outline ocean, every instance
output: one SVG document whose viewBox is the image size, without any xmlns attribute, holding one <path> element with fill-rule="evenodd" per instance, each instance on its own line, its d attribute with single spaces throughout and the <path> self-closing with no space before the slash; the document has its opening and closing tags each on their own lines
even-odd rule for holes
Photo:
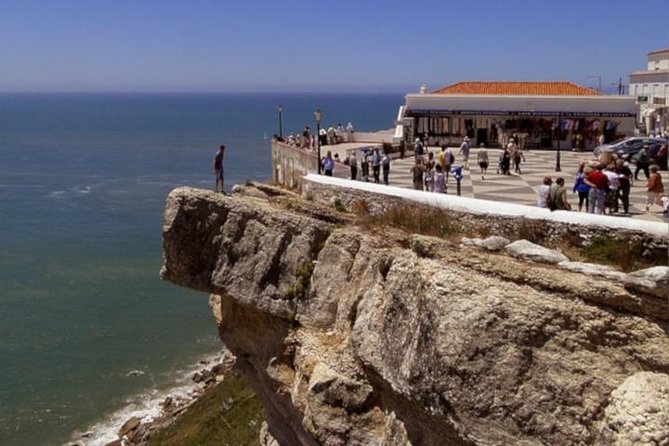
<svg viewBox="0 0 669 446">
<path fill-rule="evenodd" d="M 60 445 L 87 429 L 93 433 L 84 443 L 96 444 L 113 435 L 111 427 L 136 410 L 144 410 L 168 393 L 184 390 L 194 364 L 221 351 L 207 297 L 160 281 L 162 212 L 167 193 L 177 185 L 213 188 L 212 159 L 219 144 L 226 144 L 226 189 L 249 180 L 267 180 L 270 175 L 270 137 L 278 131 L 277 105 L 283 105 L 283 133 L 300 132 L 304 125 L 315 127 L 313 111 L 320 106 L 325 126 L 352 121 L 358 131 L 389 129 L 403 100 L 402 94 L 0 94 L 0 445 Z"/>
</svg>

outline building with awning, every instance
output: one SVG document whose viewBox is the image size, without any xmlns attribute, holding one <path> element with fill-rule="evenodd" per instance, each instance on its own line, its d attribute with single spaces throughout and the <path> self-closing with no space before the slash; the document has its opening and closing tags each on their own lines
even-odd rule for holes
<svg viewBox="0 0 669 446">
<path fill-rule="evenodd" d="M 432 145 L 458 145 L 466 135 L 476 145 L 483 144 L 489 147 L 504 146 L 512 136 L 523 148 L 569 148 L 578 143 L 585 150 L 593 148 L 602 133 L 607 142 L 634 134 L 637 112 L 634 97 L 605 95 L 596 90 L 565 81 L 531 82 L 487 81 L 467 81 L 453 84 L 431 92 L 423 85 L 420 92 L 405 95 L 405 103 L 398 117 L 398 125 L 402 126 L 405 139 L 410 141 L 418 137 Z"/>
</svg>

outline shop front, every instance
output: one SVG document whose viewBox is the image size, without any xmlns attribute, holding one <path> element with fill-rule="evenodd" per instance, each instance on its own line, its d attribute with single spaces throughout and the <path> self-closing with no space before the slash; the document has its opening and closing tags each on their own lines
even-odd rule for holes
<svg viewBox="0 0 669 446">
<path fill-rule="evenodd" d="M 477 145 L 483 144 L 488 147 L 505 146 L 512 136 L 522 148 L 575 148 L 589 151 L 597 145 L 601 135 L 608 142 L 633 134 L 636 118 L 635 99 L 624 96 L 606 96 L 598 94 L 581 95 L 493 94 L 468 94 L 442 93 L 438 91 L 434 93 L 407 94 L 404 112 L 407 139 L 420 138 L 432 145 L 458 145 L 466 135 Z M 578 86 L 588 92 L 592 91 Z"/>
</svg>

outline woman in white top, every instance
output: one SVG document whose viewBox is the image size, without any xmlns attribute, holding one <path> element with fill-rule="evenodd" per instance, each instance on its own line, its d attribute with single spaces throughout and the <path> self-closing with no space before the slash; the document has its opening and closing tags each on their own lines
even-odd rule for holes
<svg viewBox="0 0 669 446">
<path fill-rule="evenodd" d="M 538 192 L 538 196 L 537 207 L 547 208 L 547 199 L 551 184 L 552 184 L 552 179 L 549 177 L 544 177 L 543 184 L 539 187 Z"/>
</svg>

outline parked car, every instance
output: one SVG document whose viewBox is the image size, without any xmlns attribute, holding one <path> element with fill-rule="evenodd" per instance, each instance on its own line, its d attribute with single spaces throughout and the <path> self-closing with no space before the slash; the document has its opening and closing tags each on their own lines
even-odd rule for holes
<svg viewBox="0 0 669 446">
<path fill-rule="evenodd" d="M 630 137 L 612 143 L 596 147 L 593 152 L 597 157 L 603 149 L 610 150 L 626 161 L 631 161 L 633 156 L 637 154 L 644 146 L 648 145 L 648 154 L 650 158 L 655 158 L 662 145 L 668 145 L 668 140 L 664 138 L 634 137 Z M 661 168 L 666 168 L 666 155 L 664 155 L 663 160 L 658 159 L 657 161 Z"/>
<path fill-rule="evenodd" d="M 619 154 L 625 152 L 634 151 L 634 153 L 638 152 L 644 144 L 648 144 L 654 139 L 646 137 L 629 137 L 617 141 L 612 143 L 606 144 L 596 147 L 593 151 L 594 154 L 598 156 L 602 150 L 607 149 Z"/>
</svg>

